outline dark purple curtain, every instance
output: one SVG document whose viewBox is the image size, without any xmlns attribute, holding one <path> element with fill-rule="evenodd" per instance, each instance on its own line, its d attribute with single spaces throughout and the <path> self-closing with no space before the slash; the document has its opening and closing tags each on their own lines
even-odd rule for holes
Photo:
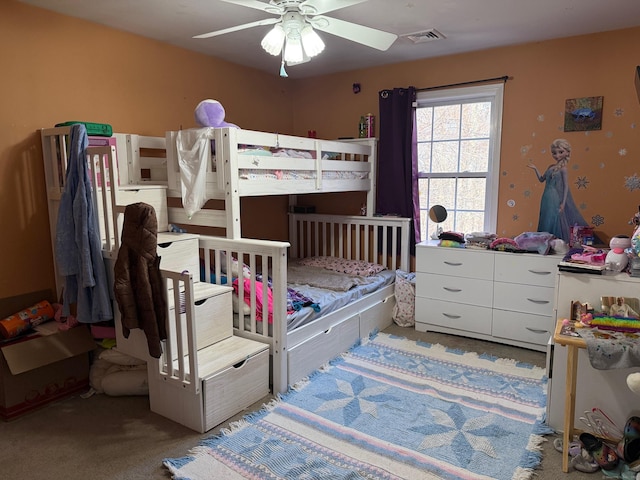
<svg viewBox="0 0 640 480">
<path fill-rule="evenodd" d="M 397 214 L 403 217 L 412 218 L 411 253 L 415 255 L 415 244 L 420 242 L 420 225 L 417 174 L 417 134 L 414 127 L 415 123 L 415 112 L 414 103 L 416 99 L 416 89 L 412 87 L 379 91 L 379 149 L 376 209 L 378 214 Z"/>
</svg>

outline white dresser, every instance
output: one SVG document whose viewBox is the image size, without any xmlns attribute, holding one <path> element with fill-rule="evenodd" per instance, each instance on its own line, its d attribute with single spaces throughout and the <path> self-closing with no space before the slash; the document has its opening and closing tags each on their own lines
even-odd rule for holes
<svg viewBox="0 0 640 480">
<path fill-rule="evenodd" d="M 556 318 L 553 314 L 555 277 L 561 256 L 499 252 L 487 250 L 438 247 L 436 242 L 424 242 L 416 246 L 416 330 L 454 334 L 518 346 L 546 352 L 548 342 L 554 330 Z"/>
</svg>

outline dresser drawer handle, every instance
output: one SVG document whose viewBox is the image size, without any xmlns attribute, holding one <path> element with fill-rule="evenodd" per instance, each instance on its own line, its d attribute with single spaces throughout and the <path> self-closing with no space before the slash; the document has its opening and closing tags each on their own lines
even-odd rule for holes
<svg viewBox="0 0 640 480">
<path fill-rule="evenodd" d="M 553 272 L 548 271 L 544 271 L 528 270 L 530 273 L 538 275 L 548 275 L 552 273 Z"/>
<path fill-rule="evenodd" d="M 458 319 L 462 317 L 459 315 L 450 314 L 446 313 L 443 313 L 444 316 L 448 318 L 454 319 Z"/>
<path fill-rule="evenodd" d="M 543 300 L 539 300 L 535 299 L 527 298 L 527 300 L 533 303 L 538 304 L 548 304 L 549 302 L 550 301 Z"/>
<path fill-rule="evenodd" d="M 462 289 L 453 288 L 449 287 L 443 287 L 443 289 L 449 292 L 457 293 L 462 291 Z"/>
<path fill-rule="evenodd" d="M 456 262 L 444 261 L 444 264 L 451 266 L 460 266 L 463 264 L 460 262 Z"/>
<path fill-rule="evenodd" d="M 540 334 L 550 333 L 546 330 L 540 329 L 535 329 L 528 327 L 524 327 L 529 331 L 533 333 Z"/>
</svg>

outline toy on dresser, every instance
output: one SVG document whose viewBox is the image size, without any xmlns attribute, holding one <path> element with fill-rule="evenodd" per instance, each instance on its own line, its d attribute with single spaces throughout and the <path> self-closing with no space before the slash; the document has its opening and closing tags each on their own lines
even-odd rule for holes
<svg viewBox="0 0 640 480">
<path fill-rule="evenodd" d="M 607 253 L 605 260 L 605 264 L 608 270 L 616 272 L 622 272 L 627 267 L 628 261 L 627 251 L 631 246 L 631 239 L 625 235 L 616 235 L 610 239 L 610 246 L 611 250 Z"/>
</svg>

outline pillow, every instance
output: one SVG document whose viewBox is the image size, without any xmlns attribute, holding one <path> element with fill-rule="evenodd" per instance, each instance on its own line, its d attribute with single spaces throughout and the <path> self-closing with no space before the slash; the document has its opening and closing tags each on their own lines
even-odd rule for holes
<svg viewBox="0 0 640 480">
<path fill-rule="evenodd" d="M 124 366 L 141 365 L 145 365 L 146 361 L 128 355 L 119 351 L 115 348 L 102 351 L 99 356 L 99 359 L 109 362 L 109 363 Z"/>
<path fill-rule="evenodd" d="M 145 367 L 137 366 L 107 374 L 102 381 L 102 388 L 105 394 L 112 396 L 145 396 L 149 395 L 148 375 Z"/>
<path fill-rule="evenodd" d="M 393 322 L 402 327 L 409 327 L 415 325 L 415 273 L 408 273 L 400 270 L 396 270 L 395 285 L 394 284 L 396 303 L 393 309 L 392 316 Z"/>
<path fill-rule="evenodd" d="M 384 266 L 366 261 L 358 260 L 349 260 L 336 257 L 322 256 L 301 259 L 298 263 L 302 265 L 309 266 L 320 267 L 332 271 L 350 275 L 363 276 L 372 276 L 386 269 Z"/>
</svg>

